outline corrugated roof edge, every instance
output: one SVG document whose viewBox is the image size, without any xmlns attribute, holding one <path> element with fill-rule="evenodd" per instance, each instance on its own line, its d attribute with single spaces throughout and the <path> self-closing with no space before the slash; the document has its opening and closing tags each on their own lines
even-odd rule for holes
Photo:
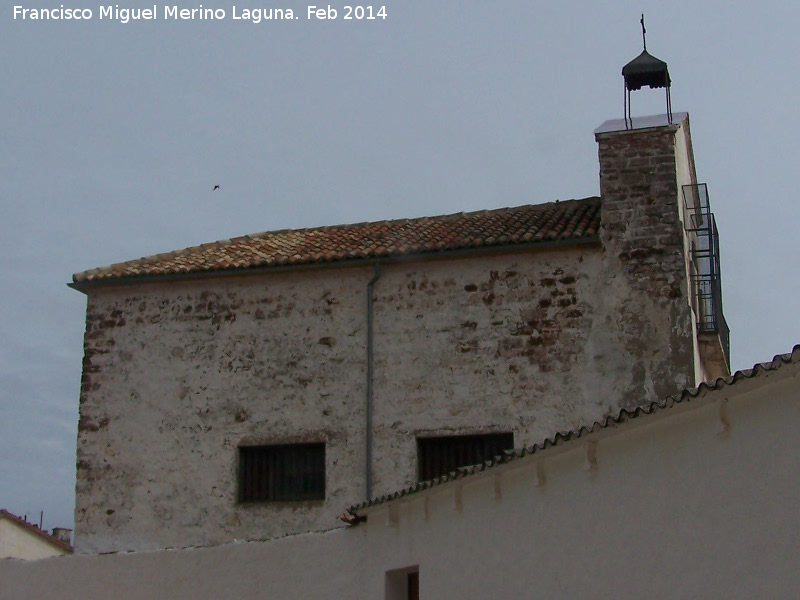
<svg viewBox="0 0 800 600">
<path fill-rule="evenodd" d="M 738 371 L 726 378 L 719 378 L 713 382 L 703 382 L 696 388 L 683 390 L 678 396 L 672 396 L 640 406 L 632 410 L 621 409 L 618 414 L 610 416 L 589 426 L 582 426 L 578 429 L 557 433 L 540 443 L 508 452 L 504 455 L 495 457 L 480 464 L 460 468 L 441 477 L 419 483 L 350 507 L 340 519 L 347 523 L 356 524 L 364 518 L 357 511 L 405 497 L 442 484 L 480 473 L 492 468 L 585 436 L 589 434 L 645 415 L 649 415 L 684 402 L 688 402 L 705 392 L 715 391 L 732 386 L 741 381 L 755 378 L 762 373 L 774 371 L 787 364 L 800 363 L 800 343 L 790 353 L 775 355 L 771 361 L 757 364 L 752 368 Z"/>
<path fill-rule="evenodd" d="M 289 228 L 267 231 L 239 236 L 229 239 L 218 240 L 184 248 L 146 256 L 74 273 L 72 277 L 73 281 L 68 285 L 75 287 L 91 282 L 96 278 L 130 266 L 136 266 L 160 260 L 164 260 L 214 247 L 220 247 L 246 240 L 261 239 L 273 235 L 353 228 L 370 225 L 383 224 L 395 224 L 420 223 L 432 220 L 446 220 L 474 216 L 488 215 L 505 211 L 530 207 L 539 207 L 543 210 L 550 205 L 558 205 L 563 206 L 573 203 L 578 203 L 591 201 L 600 202 L 601 198 L 597 196 L 590 196 L 585 198 L 554 201 L 535 205 L 522 205 L 447 214 L 374 221 L 365 221 L 353 223 L 319 226 L 295 229 Z M 134 276 L 126 276 L 125 279 L 138 279 Z M 116 278 L 109 278 L 108 283 L 113 282 Z M 347 262 L 342 259 L 331 262 Z M 494 246 L 484 246 L 488 249 Z M 432 253 L 437 250 L 427 252 Z"/>
</svg>

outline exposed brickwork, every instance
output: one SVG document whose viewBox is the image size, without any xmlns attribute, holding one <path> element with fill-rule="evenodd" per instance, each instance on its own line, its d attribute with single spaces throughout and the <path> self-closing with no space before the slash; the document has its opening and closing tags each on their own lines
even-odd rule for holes
<svg viewBox="0 0 800 600">
<path fill-rule="evenodd" d="M 655 345 L 654 363 L 657 370 L 650 374 L 645 364 L 630 391 L 635 393 L 640 383 L 653 400 L 693 384 L 693 338 L 682 224 L 679 219 L 680 195 L 677 161 L 689 161 L 689 157 L 677 156 L 675 136 L 682 133 L 678 125 L 643 130 L 598 134 L 601 196 L 601 239 L 605 248 L 605 272 L 625 277 L 626 284 L 618 288 L 632 292 L 607 296 L 615 305 L 620 317 L 621 332 L 630 337 L 632 345 L 653 345 L 652 336 L 661 337 L 662 345 Z"/>
<path fill-rule="evenodd" d="M 677 181 L 675 150 L 675 128 L 662 128 L 653 131 L 607 134 L 598 137 L 601 169 L 601 192 L 604 200 L 601 209 L 603 243 L 608 249 L 612 248 L 628 273 L 647 275 L 634 279 L 646 286 L 646 291 L 667 297 L 675 297 L 681 294 L 681 278 L 676 277 L 683 269 L 683 237 L 678 215 L 679 191 Z M 647 281 L 658 282 L 661 287 L 656 290 Z"/>
</svg>

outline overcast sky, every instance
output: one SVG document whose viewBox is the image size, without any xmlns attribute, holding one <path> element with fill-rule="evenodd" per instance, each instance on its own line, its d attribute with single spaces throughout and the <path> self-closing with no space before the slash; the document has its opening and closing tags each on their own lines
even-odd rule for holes
<svg viewBox="0 0 800 600">
<path fill-rule="evenodd" d="M 597 151 L 592 130 L 605 120 L 623 117 L 623 84 L 619 69 L 641 52 L 640 12 L 646 13 L 648 51 L 669 63 L 674 110 L 689 112 L 698 177 L 707 183 L 720 230 L 725 314 L 730 325 L 733 369 L 745 368 L 791 349 L 800 339 L 797 236 L 800 211 L 797 188 L 800 9 L 792 2 L 502 1 L 386 1 L 386 19 L 344 20 L 344 3 L 335 4 L 338 19 L 307 20 L 307 3 L 242 0 L 205 0 L 201 6 L 226 11 L 221 20 L 164 20 L 165 1 L 117 0 L 121 8 L 154 6 L 159 19 L 126 23 L 101 18 L 98 0 L 11 0 L 0 7 L 0 198 L 3 207 L 0 222 L 0 507 L 37 521 L 43 509 L 45 527 L 72 526 L 75 453 L 85 296 L 65 286 L 73 272 L 219 239 L 267 230 L 449 213 L 584 197 L 599 194 Z M 14 19 L 13 7 L 90 9 L 92 20 L 38 21 Z M 245 9 L 292 8 L 296 20 L 255 22 L 232 18 L 234 4 L 240 17 Z M 633 115 L 664 112 L 664 90 L 646 90 L 633 95 Z"/>
</svg>

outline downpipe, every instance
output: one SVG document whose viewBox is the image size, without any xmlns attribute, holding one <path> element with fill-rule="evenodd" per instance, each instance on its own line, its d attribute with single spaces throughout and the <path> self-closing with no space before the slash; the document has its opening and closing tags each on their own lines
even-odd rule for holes
<svg viewBox="0 0 800 600">
<path fill-rule="evenodd" d="M 374 275 L 367 285 L 367 385 L 366 408 L 366 500 L 372 499 L 372 445 L 373 395 L 374 391 L 373 380 L 373 355 L 374 339 L 373 324 L 374 320 L 373 315 L 373 289 L 375 284 L 381 276 L 380 267 L 379 263 L 375 263 L 375 271 Z"/>
</svg>

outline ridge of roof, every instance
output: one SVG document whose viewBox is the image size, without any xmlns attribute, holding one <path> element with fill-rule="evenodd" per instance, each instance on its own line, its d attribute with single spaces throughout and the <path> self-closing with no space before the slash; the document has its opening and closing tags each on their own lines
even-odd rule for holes
<svg viewBox="0 0 800 600">
<path fill-rule="evenodd" d="M 0 509 L 0 518 L 6 518 L 38 536 L 70 553 L 74 552 L 73 547 L 69 544 L 58 539 L 35 525 L 30 523 L 5 509 Z"/>
<path fill-rule="evenodd" d="M 576 429 L 558 432 L 534 445 L 508 451 L 476 465 L 461 467 L 440 477 L 414 484 L 401 489 L 349 507 L 341 518 L 345 523 L 356 524 L 361 520 L 358 511 L 412 495 L 437 486 L 483 472 L 490 469 L 585 436 L 592 433 L 647 415 L 671 408 L 682 403 L 689 402 L 705 392 L 717 391 L 734 385 L 744 380 L 750 380 L 764 373 L 776 371 L 785 365 L 800 363 L 800 343 L 788 353 L 775 355 L 771 361 L 758 363 L 749 369 L 740 370 L 725 378 L 719 378 L 711 382 L 703 382 L 695 388 L 681 390 L 680 394 L 641 405 L 631 410 L 623 408 L 618 412 L 588 426 L 581 426 Z"/>
<path fill-rule="evenodd" d="M 88 270 L 73 275 L 73 286 L 156 276 L 173 276 L 197 273 L 237 272 L 257 268 L 333 263 L 365 259 L 381 260 L 395 257 L 467 249 L 524 245 L 560 241 L 579 241 L 596 238 L 599 230 L 600 197 L 588 198 L 433 216 L 261 232 L 208 243 Z"/>
</svg>

